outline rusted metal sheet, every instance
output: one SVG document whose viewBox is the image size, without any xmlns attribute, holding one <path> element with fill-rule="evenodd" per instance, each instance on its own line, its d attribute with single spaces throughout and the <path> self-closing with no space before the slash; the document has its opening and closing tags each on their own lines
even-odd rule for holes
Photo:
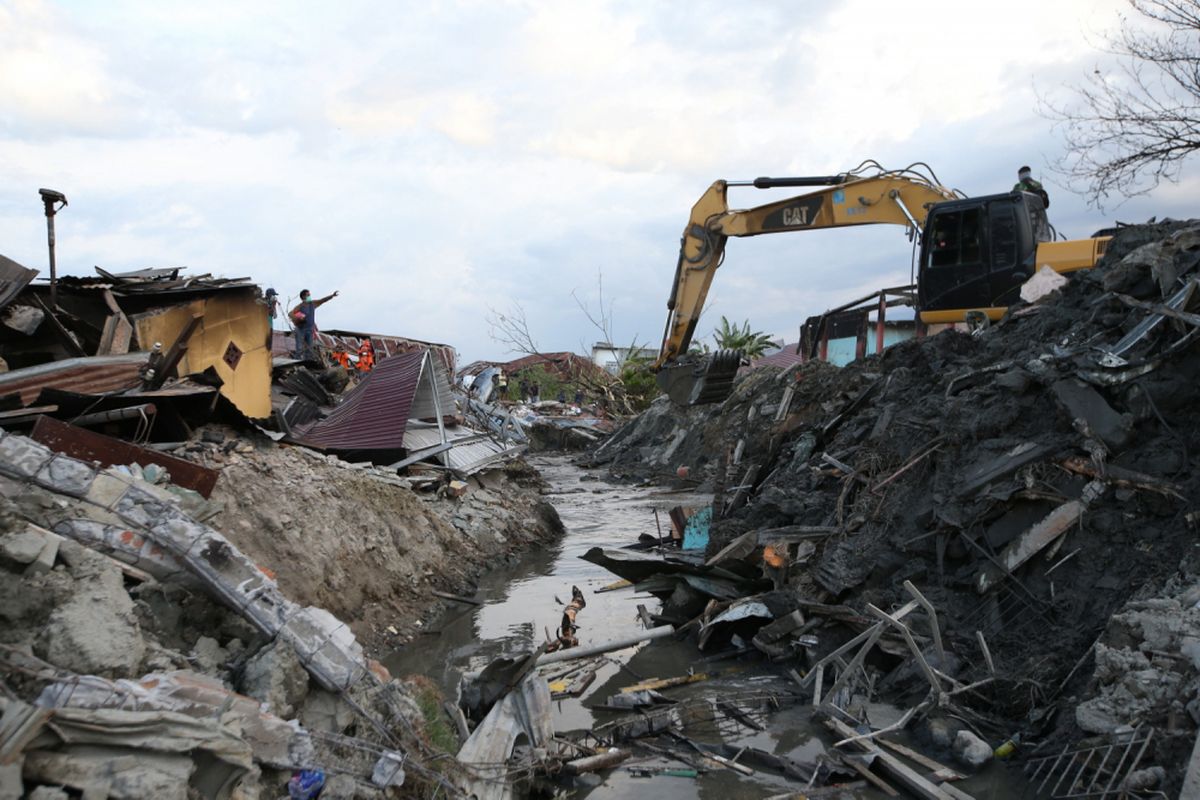
<svg viewBox="0 0 1200 800">
<path fill-rule="evenodd" d="M 147 362 L 147 352 L 121 355 L 72 358 L 15 370 L 0 374 L 0 396 L 19 392 L 22 404 L 27 405 L 33 402 L 41 391 L 48 388 L 63 389 L 85 394 L 102 394 L 130 389 L 140 385 L 139 369 Z"/>
<path fill-rule="evenodd" d="M 170 475 L 172 484 L 197 491 L 205 498 L 210 497 L 218 477 L 218 472 L 168 454 L 145 448 L 114 438 L 43 416 L 36 423 L 30 435 L 33 439 L 64 455 L 81 460 L 98 462 L 103 466 L 126 465 L 135 463 L 143 465 L 153 464 L 163 467 Z"/>
<path fill-rule="evenodd" d="M 0 308 L 4 307 L 16 297 L 32 280 L 38 274 L 37 270 L 26 268 L 14 261 L 0 254 Z"/>
</svg>

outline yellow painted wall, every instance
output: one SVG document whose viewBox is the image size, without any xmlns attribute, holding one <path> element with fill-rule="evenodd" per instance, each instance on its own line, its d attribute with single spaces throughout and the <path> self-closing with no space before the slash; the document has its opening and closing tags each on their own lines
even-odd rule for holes
<svg viewBox="0 0 1200 800">
<path fill-rule="evenodd" d="M 201 322 L 189 340 L 187 352 L 178 365 L 178 375 L 200 372 L 211 365 L 225 383 L 219 391 L 247 416 L 255 419 L 270 417 L 271 353 L 268 345 L 269 323 L 266 308 L 257 302 L 254 290 L 225 291 L 181 305 L 144 313 L 132 318 L 142 350 L 150 350 L 155 342 L 161 342 L 165 354 L 194 313 L 203 313 Z M 231 340 L 243 352 L 236 369 L 231 369 L 223 358 Z"/>
</svg>

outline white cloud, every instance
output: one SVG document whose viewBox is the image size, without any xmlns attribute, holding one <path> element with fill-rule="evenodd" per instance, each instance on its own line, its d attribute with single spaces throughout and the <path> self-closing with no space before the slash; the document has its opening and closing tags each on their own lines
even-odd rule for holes
<svg viewBox="0 0 1200 800">
<path fill-rule="evenodd" d="M 38 267 L 45 259 L 44 224 L 36 187 L 60 188 L 72 201 L 58 221 L 64 271 L 185 263 L 203 271 L 252 275 L 288 296 L 303 287 L 343 294 L 322 311 L 324 324 L 450 341 L 470 357 L 500 354 L 481 319 L 487 308 L 522 302 L 548 349 L 569 349 L 592 337 L 569 291 L 590 288 L 599 267 L 618 309 L 618 337 L 658 341 L 680 233 L 691 205 L 713 179 L 775 174 L 825 174 L 876 156 L 890 166 L 929 160 L 945 181 L 975 194 L 1007 189 L 1018 163 L 1053 160 L 1059 145 L 1035 110 L 1035 87 L 1069 81 L 1094 59 L 1088 37 L 1114 23 L 1119 1 L 1014 2 L 995 8 L 932 0 L 919 10 L 875 1 L 644 4 L 623 0 L 328 4 L 125 2 L 71 4 L 10 0 L 0 16 L 0 251 Z M 897 229 L 736 240 L 714 285 L 710 316 L 744 320 L 790 337 L 804 317 L 908 275 L 909 248 Z M 1197 188 L 1187 180 L 1121 209 L 1125 216 L 1184 214 Z M 1055 190 L 1054 218 L 1075 232 L 1100 228 L 1105 219 L 1062 190 Z M 730 200 L 741 207 L 765 201 L 765 195 L 744 189 Z"/>
</svg>

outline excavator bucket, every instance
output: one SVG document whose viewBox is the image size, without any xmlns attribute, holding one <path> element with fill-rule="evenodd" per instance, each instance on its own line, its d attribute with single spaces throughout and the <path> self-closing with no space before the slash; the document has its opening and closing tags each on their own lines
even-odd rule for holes
<svg viewBox="0 0 1200 800">
<path fill-rule="evenodd" d="M 732 392 L 734 380 L 741 361 L 741 351 L 721 350 L 714 354 L 697 360 L 678 363 L 663 367 L 658 373 L 657 380 L 659 387 L 666 392 L 674 403 L 681 406 L 689 406 L 723 402 Z"/>
</svg>

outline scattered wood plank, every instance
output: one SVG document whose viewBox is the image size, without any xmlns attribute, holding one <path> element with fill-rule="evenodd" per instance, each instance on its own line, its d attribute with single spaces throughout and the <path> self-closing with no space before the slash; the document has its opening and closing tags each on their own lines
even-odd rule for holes
<svg viewBox="0 0 1200 800">
<path fill-rule="evenodd" d="M 1044 518 L 1007 545 L 999 557 L 997 564 L 988 565 L 975 577 L 975 589 L 980 594 L 984 594 L 1000 580 L 1010 574 L 1056 539 L 1077 522 L 1085 507 L 1084 503 L 1078 499 L 1063 504 L 1052 511 Z"/>
<path fill-rule="evenodd" d="M 644 628 L 648 630 L 655 627 L 650 614 L 644 604 L 637 604 L 637 611 Z"/>
<path fill-rule="evenodd" d="M 875 757 L 872 765 L 880 769 L 885 775 L 922 800 L 959 800 L 958 795 L 950 793 L 939 786 L 934 784 L 906 765 L 898 758 L 869 742 L 860 740 L 852 743 L 854 747 Z M 825 720 L 825 725 L 835 733 L 843 737 L 853 737 L 857 734 L 848 724 L 831 717 Z"/>
<path fill-rule="evenodd" d="M 633 586 L 631 581 L 625 579 L 621 579 L 596 589 L 592 591 L 595 594 L 603 593 Z"/>
<path fill-rule="evenodd" d="M 436 590 L 430 590 L 430 595 L 455 602 L 477 606 L 483 606 L 483 602 L 470 598 L 456 595 Z"/>
<path fill-rule="evenodd" d="M 956 781 L 964 779 L 966 776 L 939 762 L 907 747 L 879 736 L 875 742 L 903 756 L 929 770 L 933 776 L 943 781 Z"/>
<path fill-rule="evenodd" d="M 1148 491 L 1182 500 L 1181 487 L 1176 484 L 1160 480 L 1146 474 L 1112 465 L 1106 465 L 1103 471 L 1099 470 L 1091 460 L 1078 456 L 1064 459 L 1060 464 L 1068 471 L 1105 482 L 1120 487 Z"/>
<path fill-rule="evenodd" d="M 632 751 L 613 748 L 607 751 L 594 755 L 566 762 L 563 766 L 566 773 L 575 775 L 593 772 L 614 767 L 632 756 Z"/>
<path fill-rule="evenodd" d="M 621 693 L 630 693 L 645 690 L 656 690 L 708 680 L 710 676 L 708 673 L 695 673 L 664 679 L 651 679 L 629 686 L 620 688 Z"/>
</svg>

